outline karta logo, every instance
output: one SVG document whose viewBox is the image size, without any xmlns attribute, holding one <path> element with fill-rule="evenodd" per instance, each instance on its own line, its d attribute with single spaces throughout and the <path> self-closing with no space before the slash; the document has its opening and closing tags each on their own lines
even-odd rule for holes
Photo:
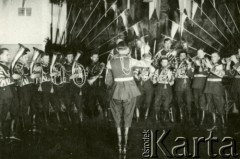
<svg viewBox="0 0 240 159">
<path fill-rule="evenodd" d="M 201 158 L 201 154 L 199 152 L 200 148 L 199 144 L 201 143 L 201 148 L 203 148 L 202 144 L 205 144 L 204 148 L 206 148 L 206 151 L 209 158 L 238 158 L 239 155 L 237 151 L 237 144 L 235 140 L 231 137 L 223 137 L 221 140 L 217 137 L 213 136 L 213 131 L 209 132 L 209 136 L 207 138 L 203 137 L 193 137 L 189 139 L 185 137 L 176 137 L 175 140 L 171 141 L 172 143 L 168 145 L 173 145 L 172 148 L 167 147 L 168 143 L 165 142 L 168 137 L 170 133 L 170 130 L 166 131 L 164 129 L 161 135 L 157 129 L 155 133 L 151 130 L 144 130 L 143 133 L 143 140 L 144 144 L 142 156 L 145 158 L 159 158 L 160 153 L 162 153 L 161 156 L 163 155 L 168 158 Z M 190 147 L 189 143 L 192 142 L 192 148 L 190 153 Z"/>
</svg>

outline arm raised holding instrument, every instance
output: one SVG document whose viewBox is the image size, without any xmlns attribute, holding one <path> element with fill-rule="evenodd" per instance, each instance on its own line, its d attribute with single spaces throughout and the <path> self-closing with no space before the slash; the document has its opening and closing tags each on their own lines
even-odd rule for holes
<svg viewBox="0 0 240 159">
<path fill-rule="evenodd" d="M 210 73 L 211 73 L 217 76 L 222 78 L 225 74 L 225 72 L 222 64 L 220 64 L 214 61 L 215 58 L 216 60 L 215 56 L 219 56 L 218 54 L 214 54 L 213 52 L 213 56 L 212 61 L 211 63 L 210 60 L 207 59 L 205 65 L 210 69 Z"/>
</svg>

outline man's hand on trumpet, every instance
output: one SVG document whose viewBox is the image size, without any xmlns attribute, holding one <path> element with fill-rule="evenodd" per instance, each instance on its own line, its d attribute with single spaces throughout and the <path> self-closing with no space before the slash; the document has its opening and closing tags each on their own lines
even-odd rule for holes
<svg viewBox="0 0 240 159">
<path fill-rule="evenodd" d="M 40 77 L 40 74 L 32 74 L 30 77 L 31 79 L 35 79 Z"/>
<path fill-rule="evenodd" d="M 239 62 L 239 61 L 236 56 L 237 55 L 232 55 L 230 59 L 230 60 L 234 62 L 235 64 Z"/>
<path fill-rule="evenodd" d="M 213 66 L 208 58 L 207 60 L 206 58 L 205 63 L 206 67 L 211 68 L 209 69 L 213 68 Z"/>
<path fill-rule="evenodd" d="M 58 73 L 56 72 L 50 74 L 51 77 L 55 77 L 58 76 Z"/>
<path fill-rule="evenodd" d="M 13 74 L 12 77 L 14 80 L 17 80 L 21 78 L 22 77 L 18 74 Z"/>
<path fill-rule="evenodd" d="M 74 74 L 70 76 L 70 79 L 80 78 L 82 76 L 78 74 Z"/>
</svg>

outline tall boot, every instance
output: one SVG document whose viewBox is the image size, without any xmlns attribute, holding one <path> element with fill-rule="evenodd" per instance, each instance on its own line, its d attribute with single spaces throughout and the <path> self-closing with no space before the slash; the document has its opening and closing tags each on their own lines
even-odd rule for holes
<svg viewBox="0 0 240 159">
<path fill-rule="evenodd" d="M 17 136 L 17 128 L 16 119 L 12 119 L 14 120 L 11 120 L 11 126 L 10 139 L 13 140 L 20 140 L 18 141 L 22 140 L 18 137 Z"/>
<path fill-rule="evenodd" d="M 36 114 L 33 114 L 32 119 L 32 132 L 35 133 L 39 131 L 38 129 L 37 131 L 37 125 L 36 118 Z"/>
<path fill-rule="evenodd" d="M 197 117 L 197 121 L 200 121 L 200 117 L 201 111 L 198 107 L 197 110 L 197 115 L 196 113 Z"/>
<path fill-rule="evenodd" d="M 159 120 L 158 116 L 158 112 L 155 112 L 155 118 L 157 122 Z"/>
<path fill-rule="evenodd" d="M 2 122 L 0 120 L 0 140 L 3 140 L 3 136 L 2 127 Z"/>
<path fill-rule="evenodd" d="M 108 119 L 108 114 L 107 110 L 104 109 L 103 112 L 104 116 L 104 120 L 107 121 Z"/>
<path fill-rule="evenodd" d="M 221 115 L 222 125 L 223 128 L 225 128 L 225 122 L 224 115 Z"/>
<path fill-rule="evenodd" d="M 110 108 L 107 109 L 108 116 L 108 120 L 109 122 L 112 121 L 112 113 Z"/>
<path fill-rule="evenodd" d="M 83 121 L 83 113 L 81 112 L 77 113 L 79 114 L 79 119 L 81 124 Z"/>
<path fill-rule="evenodd" d="M 140 113 L 138 108 L 136 108 L 136 115 L 137 123 L 139 121 Z"/>
<path fill-rule="evenodd" d="M 70 114 L 70 111 L 68 109 L 67 114 L 68 121 L 71 125 L 72 121 L 71 116 Z"/>
<path fill-rule="evenodd" d="M 60 117 L 58 111 L 56 114 L 58 125 L 59 126 L 61 126 L 61 122 Z"/>
<path fill-rule="evenodd" d="M 149 108 L 147 108 L 145 114 L 145 120 L 147 120 L 149 112 Z"/>
<path fill-rule="evenodd" d="M 169 118 L 172 123 L 174 123 L 174 121 L 173 108 L 171 106 L 169 109 Z"/>
<path fill-rule="evenodd" d="M 188 121 L 190 125 L 194 125 L 193 122 L 191 111 L 192 110 L 188 110 Z"/>
<path fill-rule="evenodd" d="M 118 142 L 118 149 L 120 155 L 122 152 L 122 137 L 121 128 L 119 127 L 117 128 Z"/>
<path fill-rule="evenodd" d="M 217 130 L 216 121 L 216 114 L 214 113 L 212 113 L 213 119 L 213 127 L 212 127 L 206 130 L 209 131 Z"/>
<path fill-rule="evenodd" d="M 48 118 L 47 113 L 44 113 L 44 120 L 47 127 L 49 127 Z"/>
<path fill-rule="evenodd" d="M 201 127 L 203 125 L 205 117 L 205 111 L 203 109 L 202 114 L 200 125 Z"/>
<path fill-rule="evenodd" d="M 27 131 L 31 130 L 32 127 L 31 122 L 31 117 L 32 116 L 28 115 L 28 113 L 24 113 L 23 118 L 24 129 Z"/>
<path fill-rule="evenodd" d="M 25 133 L 26 129 L 24 118 L 25 117 L 21 116 L 19 121 L 21 126 L 22 131 L 24 131 Z"/>
<path fill-rule="evenodd" d="M 183 112 L 181 107 L 180 110 L 180 122 L 183 123 Z"/>
<path fill-rule="evenodd" d="M 168 121 L 168 111 L 164 111 L 163 114 L 163 121 L 166 122 Z"/>
<path fill-rule="evenodd" d="M 128 136 L 129 128 L 127 127 L 125 128 L 124 137 L 124 143 L 123 150 L 123 154 L 126 155 L 127 149 L 128 140 Z"/>
<path fill-rule="evenodd" d="M 26 126 L 25 121 L 23 116 L 22 116 L 20 121 L 21 123 L 21 124 L 23 131 L 26 131 Z"/>
</svg>

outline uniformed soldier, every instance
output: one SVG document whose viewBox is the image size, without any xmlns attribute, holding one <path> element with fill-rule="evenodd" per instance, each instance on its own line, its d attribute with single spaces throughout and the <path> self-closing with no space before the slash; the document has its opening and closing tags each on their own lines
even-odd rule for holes
<svg viewBox="0 0 240 159">
<path fill-rule="evenodd" d="M 207 78 L 207 80 L 205 88 L 204 93 L 206 93 L 208 108 L 209 106 L 209 110 L 212 114 L 213 118 L 213 127 L 207 130 L 211 131 L 216 129 L 217 128 L 216 121 L 216 114 L 218 113 L 221 117 L 223 128 L 225 123 L 224 116 L 224 108 L 225 102 L 224 98 L 225 92 L 224 87 L 222 83 L 222 78 L 224 77 L 225 73 L 224 69 L 222 64 L 219 64 L 220 58 L 220 57 L 219 53 L 213 53 L 211 58 L 211 62 L 208 60 L 206 60 L 205 64 L 210 70 L 210 72 Z"/>
<path fill-rule="evenodd" d="M 174 89 L 176 94 L 177 104 L 179 108 L 180 112 L 180 119 L 182 122 L 183 118 L 184 109 L 188 111 L 184 113 L 187 114 L 188 114 L 188 120 L 191 124 L 192 122 L 191 109 L 192 95 L 191 84 L 191 80 L 193 75 L 193 71 L 191 63 L 187 57 L 187 53 L 185 51 L 181 51 L 180 53 L 179 51 L 179 57 L 180 61 L 179 64 L 176 64 L 175 84 L 175 88 Z"/>
<path fill-rule="evenodd" d="M 162 57 L 160 62 L 161 67 L 155 71 L 153 78 L 153 83 L 157 85 L 155 89 L 155 98 L 154 103 L 155 117 L 157 121 L 159 118 L 159 113 L 161 109 L 161 106 L 163 106 L 163 110 L 164 118 L 162 119 L 166 120 L 169 111 L 170 105 L 170 104 L 172 101 L 173 95 L 172 91 L 172 87 L 174 83 L 174 75 L 173 71 L 169 68 L 168 58 L 164 57 Z"/>
<path fill-rule="evenodd" d="M 31 120 L 32 120 L 31 117 L 30 111 L 32 107 L 33 97 L 33 80 L 30 76 L 30 70 L 28 60 L 28 54 L 24 54 L 19 60 L 19 61 L 16 66 L 21 67 L 17 69 L 21 70 L 20 71 L 21 79 L 17 81 L 17 83 L 19 87 L 18 91 L 19 95 L 20 107 L 20 114 L 22 119 L 23 129 L 26 130 L 30 130 L 32 125 Z"/>
<path fill-rule="evenodd" d="M 8 49 L 4 48 L 1 48 L 0 51 L 0 100 L 0 139 L 3 139 L 4 137 L 8 137 L 8 135 L 9 129 L 5 129 L 7 120 L 11 119 L 11 138 L 13 139 L 17 139 L 16 134 L 16 129 L 13 128 L 16 127 L 18 115 L 17 116 L 18 110 L 18 104 L 13 101 L 17 99 L 17 93 L 16 89 L 14 85 L 14 80 L 18 80 L 22 77 L 18 74 L 14 74 L 10 75 L 10 72 L 8 67 L 9 59 L 10 55 Z"/>
<path fill-rule="evenodd" d="M 128 133 L 130 126 L 131 128 L 132 119 L 135 108 L 136 101 L 136 97 L 140 95 L 140 92 L 134 80 L 132 68 L 137 65 L 138 67 L 146 65 L 144 62 L 138 62 L 137 60 L 133 59 L 129 56 L 129 52 L 130 52 L 128 47 L 124 41 L 120 41 L 117 45 L 117 50 L 119 54 L 115 56 L 112 60 L 108 62 L 107 66 L 106 81 L 107 86 L 111 88 L 111 97 L 110 106 L 115 122 L 117 129 L 118 139 L 119 153 L 126 154 L 127 149 Z M 125 142 L 122 149 L 122 134 L 121 127 L 122 115 L 124 122 L 124 138 Z"/>
<path fill-rule="evenodd" d="M 32 89 L 31 96 L 32 96 L 31 107 L 30 111 L 32 118 L 32 126 L 33 124 L 32 132 L 38 132 L 38 126 L 40 126 L 41 117 L 43 120 L 44 116 L 42 111 L 43 105 L 42 107 L 41 93 L 39 89 L 41 78 L 41 69 L 42 71 L 41 62 L 41 55 L 45 54 L 44 53 L 43 51 L 39 50 L 36 48 L 34 48 L 36 52 L 34 53 L 37 54 L 37 58 L 36 59 L 32 59 L 30 69 L 30 77 L 33 81 L 32 85 Z"/>
<path fill-rule="evenodd" d="M 175 56 L 176 56 L 176 50 L 175 52 L 172 48 L 171 50 L 172 44 L 172 43 L 171 39 L 167 38 L 165 38 L 164 41 L 164 48 L 158 51 L 154 57 L 154 60 L 152 64 L 155 68 L 159 68 L 160 64 L 159 66 L 160 62 L 159 62 L 162 57 L 170 57 L 168 58 L 172 57 L 171 58 Z"/>
<path fill-rule="evenodd" d="M 57 97 L 54 93 L 53 85 L 51 81 L 51 78 L 57 75 L 55 74 L 57 73 L 50 74 L 50 58 L 49 54 L 45 52 L 42 57 L 42 61 L 41 68 L 42 66 L 41 72 L 41 76 L 40 81 L 39 90 L 41 93 L 41 97 L 43 108 L 44 116 L 47 127 L 48 125 L 48 116 L 50 104 L 49 106 L 50 103 L 52 107 L 53 107 L 55 112 L 56 112 L 58 124 L 60 124 L 60 119 L 59 115 L 60 107 L 60 102 L 57 98 Z"/>
<path fill-rule="evenodd" d="M 77 122 L 82 122 L 83 120 L 83 109 L 82 111 L 83 105 L 83 98 L 82 89 L 76 85 L 74 84 L 73 79 L 78 77 L 78 75 L 76 74 L 72 74 L 72 69 L 74 61 L 74 54 L 76 57 L 76 53 L 74 53 L 74 50 L 68 49 L 67 48 L 66 57 L 66 63 L 64 64 L 65 70 L 65 72 L 66 82 L 64 86 L 65 94 L 64 96 L 67 109 L 68 112 L 75 109 L 73 108 L 76 107 L 78 113 L 77 114 L 78 119 Z M 78 51 L 78 53 L 82 54 L 82 53 Z"/>
<path fill-rule="evenodd" d="M 240 48 L 239 51 L 237 55 L 233 55 L 227 60 L 226 73 L 229 77 L 233 78 L 231 84 L 230 88 L 231 92 L 232 97 L 233 95 L 234 102 L 238 112 L 240 111 L 240 80 L 240 66 L 239 62 L 240 52 Z M 233 66 L 232 68 L 232 64 L 233 62 Z"/>
<path fill-rule="evenodd" d="M 204 121 L 205 117 L 205 113 L 207 109 L 206 98 L 205 93 L 204 95 L 204 90 L 206 82 L 208 70 L 206 66 L 203 64 L 204 56 L 205 54 L 203 49 L 199 49 L 197 52 L 197 55 L 193 62 L 194 62 L 194 75 L 192 87 L 193 89 L 194 102 L 195 106 L 197 109 L 197 119 L 200 120 L 200 125 L 202 125 Z M 201 119 L 199 119 L 200 117 L 200 113 L 201 115 Z"/>
<path fill-rule="evenodd" d="M 98 53 L 94 52 L 91 56 L 91 63 L 88 67 L 87 65 L 86 71 L 88 72 L 87 83 L 88 83 L 87 96 L 86 104 L 88 109 L 90 109 L 90 117 L 94 117 L 98 113 L 99 107 L 100 106 L 103 112 L 104 117 L 108 116 L 107 115 L 107 101 L 106 94 L 107 94 L 105 85 L 104 80 L 104 75 L 103 73 L 105 68 L 105 64 L 101 62 L 99 62 L 99 57 Z"/>
<path fill-rule="evenodd" d="M 143 59 L 148 66 L 148 67 L 141 68 L 143 67 L 135 68 L 134 72 L 134 76 L 139 89 L 141 93 L 141 95 L 137 97 L 136 112 L 137 117 L 137 121 L 138 121 L 140 114 L 140 112 L 144 112 L 145 121 L 148 118 L 149 110 L 153 97 L 154 90 L 153 89 L 152 77 L 154 73 L 155 69 L 151 64 L 152 60 L 151 59 L 152 56 L 149 54 L 144 54 L 143 57 Z M 140 111 L 139 113 L 139 109 L 144 111 Z"/>
</svg>

